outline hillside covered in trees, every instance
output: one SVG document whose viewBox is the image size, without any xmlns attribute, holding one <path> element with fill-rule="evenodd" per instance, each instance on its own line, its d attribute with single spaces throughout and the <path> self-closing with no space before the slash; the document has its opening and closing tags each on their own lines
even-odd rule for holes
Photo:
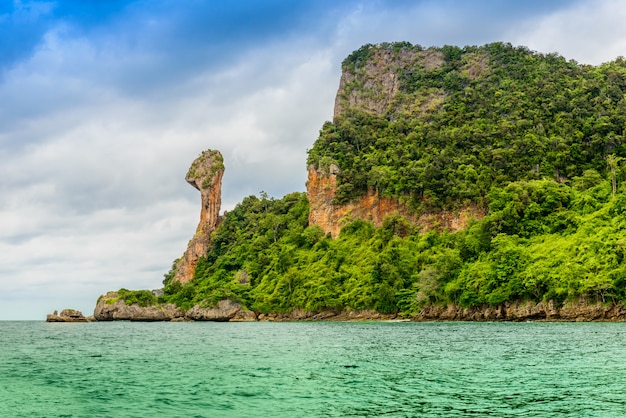
<svg viewBox="0 0 626 418">
<path fill-rule="evenodd" d="M 504 186 L 512 181 L 550 179 L 563 183 L 590 170 L 606 174 L 608 154 L 622 155 L 626 115 L 626 61 L 622 59 L 596 67 L 581 65 L 555 54 L 537 54 L 525 48 L 499 43 L 478 47 L 446 47 L 426 49 L 403 43 L 376 46 L 367 45 L 354 52 L 343 63 L 343 73 L 350 75 L 337 100 L 351 97 L 358 105 L 346 106 L 335 116 L 335 121 L 324 124 L 319 138 L 309 152 L 308 162 L 318 167 L 336 164 L 340 169 L 337 200 L 342 203 L 363 194 L 370 188 L 379 190 L 382 194 L 407 200 L 413 208 L 453 208 L 468 202 L 483 203 L 491 188 Z M 395 75 L 396 89 L 385 89 L 385 84 L 372 81 L 377 74 Z M 375 107 L 372 102 L 384 104 Z"/>
<path fill-rule="evenodd" d="M 325 123 L 308 156 L 308 165 L 318 171 L 337 174 L 337 187 L 333 203 L 340 205 L 372 192 L 400 201 L 412 213 L 454 211 L 467 204 L 479 206 L 486 215 L 471 222 L 466 229 L 455 232 L 436 227 L 425 229 L 397 214 L 388 216 L 379 227 L 364 219 L 347 219 L 336 239 L 309 221 L 309 203 L 305 193 L 292 193 L 281 199 L 249 196 L 227 215 L 212 233 L 207 253 L 198 261 L 192 281 L 182 284 L 174 279 L 175 264 L 164 280 L 164 294 L 156 297 L 148 291 L 120 291 L 127 304 L 147 305 L 173 303 L 184 310 L 196 305 L 211 306 L 226 298 L 258 314 L 264 313 L 374 310 L 410 318 L 431 307 L 489 308 L 514 303 L 551 303 L 557 307 L 582 301 L 623 307 L 626 297 L 626 197 L 622 164 L 626 118 L 626 62 L 623 58 L 595 67 L 571 62 L 556 54 L 541 54 L 500 42 L 479 47 L 424 48 L 406 43 L 365 45 L 342 62 L 343 75 L 333 121 Z"/>
</svg>

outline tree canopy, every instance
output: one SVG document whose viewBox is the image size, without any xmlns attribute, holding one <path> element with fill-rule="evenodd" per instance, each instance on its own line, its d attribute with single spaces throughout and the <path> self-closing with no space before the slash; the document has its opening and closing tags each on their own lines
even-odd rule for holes
<svg viewBox="0 0 626 418">
<path fill-rule="evenodd" d="M 408 201 L 415 210 L 433 210 L 458 207 L 469 202 L 483 202 L 492 187 L 505 185 L 513 181 L 551 178 L 561 182 L 580 176 L 587 170 L 594 170 L 603 175 L 607 172 L 606 156 L 625 157 L 624 130 L 626 119 L 626 61 L 621 58 L 597 67 L 581 65 L 555 54 L 543 54 L 501 43 L 461 48 L 450 46 L 429 49 L 431 55 L 437 53 L 442 62 L 429 66 L 420 58 L 405 65 L 403 57 L 425 51 L 422 47 L 399 42 L 399 44 L 366 45 L 344 60 L 344 71 L 353 75 L 338 96 L 373 94 L 386 79 L 365 64 L 387 66 L 385 72 L 397 78 L 398 90 L 390 104 L 378 112 L 369 111 L 361 106 L 349 106 L 331 122 L 325 123 L 315 144 L 309 152 L 308 163 L 318 167 L 334 163 L 340 168 L 336 203 L 344 203 L 375 189 L 384 195 Z"/>
<path fill-rule="evenodd" d="M 494 306 L 510 301 L 572 301 L 581 298 L 607 303 L 626 303 L 626 195 L 623 183 L 624 129 L 626 122 L 626 62 L 623 58 L 596 67 L 581 65 L 555 54 L 541 54 L 503 43 L 461 48 L 450 46 L 427 49 L 407 43 L 365 45 L 343 61 L 345 80 L 339 99 L 344 106 L 333 122 L 325 122 L 307 160 L 319 169 L 334 164 L 339 167 L 336 203 L 345 203 L 371 190 L 400 200 L 416 211 L 453 210 L 469 203 L 481 205 L 488 214 L 461 232 L 425 231 L 398 215 L 387 217 L 380 228 L 358 218 L 344 226 L 336 240 L 308 221 L 309 204 L 304 193 L 291 193 L 280 199 L 249 196 L 228 213 L 212 234 L 209 250 L 199 261 L 193 280 L 184 285 L 173 281 L 171 272 L 165 275 L 163 297 L 125 292 L 126 301 L 172 302 L 186 309 L 196 304 L 210 306 L 227 297 L 259 313 L 273 312 L 369 309 L 411 317 L 426 305 Z M 384 72 L 396 82 L 393 96 L 382 101 L 375 76 Z M 385 104 L 376 109 L 349 105 L 348 97 Z"/>
</svg>

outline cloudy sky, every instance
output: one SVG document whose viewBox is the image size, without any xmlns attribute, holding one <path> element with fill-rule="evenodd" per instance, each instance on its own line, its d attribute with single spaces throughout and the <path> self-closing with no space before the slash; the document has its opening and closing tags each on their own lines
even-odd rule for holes
<svg viewBox="0 0 626 418">
<path fill-rule="evenodd" d="M 182 254 L 199 220 L 199 193 L 183 180 L 191 161 L 204 149 L 218 149 L 224 154 L 226 169 L 223 184 L 223 209 L 230 209 L 245 196 L 263 191 L 274 197 L 305 189 L 307 149 L 311 147 L 324 120 L 330 121 L 343 58 L 365 43 L 407 41 L 424 46 L 477 45 L 501 40 L 542 52 L 555 52 L 585 64 L 598 64 L 626 54 L 626 0 L 545 1 L 541 0 L 388 0 L 208 1 L 196 0 L 62 0 L 54 1 L 0 0 L 0 319 L 42 319 L 53 310 L 73 307 L 91 315 L 98 295 L 121 287 L 157 289 L 173 260 Z"/>
</svg>

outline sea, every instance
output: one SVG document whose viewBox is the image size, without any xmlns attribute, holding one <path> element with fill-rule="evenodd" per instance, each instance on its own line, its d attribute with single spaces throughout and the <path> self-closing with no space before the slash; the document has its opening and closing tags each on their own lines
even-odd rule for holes
<svg viewBox="0 0 626 418">
<path fill-rule="evenodd" d="M 0 321 L 0 417 L 622 417 L 626 416 L 626 323 L 457 323 L 355 322 L 224 323 L 206 322 L 172 323 L 105 322 L 85 323 L 48 323 L 41 321 Z"/>
</svg>

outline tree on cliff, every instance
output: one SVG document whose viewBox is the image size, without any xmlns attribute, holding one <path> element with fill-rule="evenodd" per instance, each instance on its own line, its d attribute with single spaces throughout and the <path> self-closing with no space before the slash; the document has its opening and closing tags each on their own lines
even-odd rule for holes
<svg viewBox="0 0 626 418">
<path fill-rule="evenodd" d="M 567 181 L 591 169 L 606 174 L 607 167 L 603 156 L 609 153 L 618 158 L 626 157 L 624 146 L 624 128 L 626 120 L 626 62 L 622 59 L 595 67 L 581 65 L 554 54 L 541 54 L 508 44 L 496 43 L 478 47 L 458 47 L 428 48 L 401 43 L 364 46 L 344 61 L 342 81 L 337 98 L 335 120 L 325 124 L 309 154 L 308 163 L 318 167 L 332 163 L 339 167 L 336 203 L 345 203 L 373 189 L 385 195 L 408 200 L 415 210 L 454 209 L 468 202 L 483 202 L 491 187 L 505 185 L 512 181 L 552 178 L 559 182 Z"/>
<path fill-rule="evenodd" d="M 522 301 L 562 303 L 579 300 L 618 304 L 626 303 L 626 195 L 620 177 L 620 162 L 626 155 L 624 131 L 626 124 L 626 62 L 621 59 L 595 67 L 580 65 L 554 54 L 541 54 L 500 42 L 479 47 L 424 48 L 402 43 L 364 46 L 346 59 L 333 122 L 325 122 L 307 160 L 321 175 L 338 181 L 332 206 L 344 204 L 372 191 L 406 204 L 414 212 L 453 210 L 469 203 L 483 207 L 485 218 L 473 220 L 466 229 L 454 233 L 439 227 L 424 231 L 398 214 L 386 218 L 378 227 L 364 219 L 345 217 L 336 239 L 309 221 L 309 203 L 304 193 L 291 193 L 280 199 L 248 196 L 205 234 L 206 244 L 187 283 L 171 279 L 173 272 L 166 275 L 164 295 L 150 299 L 150 303 L 171 302 L 187 310 L 195 305 L 210 306 L 227 298 L 257 312 L 375 310 L 409 317 L 429 306 L 454 304 L 463 307 L 482 307 Z M 146 304 L 147 294 L 135 295 L 126 291 L 127 301 L 140 300 Z"/>
</svg>

